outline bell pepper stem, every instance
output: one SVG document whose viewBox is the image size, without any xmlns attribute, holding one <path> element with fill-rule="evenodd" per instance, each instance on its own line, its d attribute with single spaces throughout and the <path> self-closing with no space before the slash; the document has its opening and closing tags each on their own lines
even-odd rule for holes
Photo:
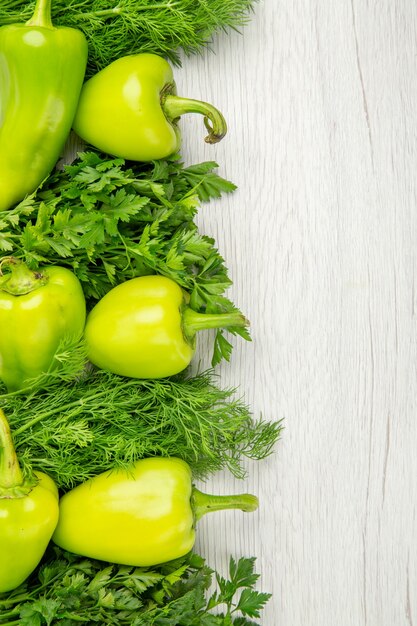
<svg viewBox="0 0 417 626">
<path fill-rule="evenodd" d="M 13 257 L 4 257 L 0 263 L 0 289 L 12 295 L 18 296 L 27 294 L 44 285 L 47 283 L 47 278 L 40 272 L 32 271 L 21 261 Z M 8 266 L 10 268 L 10 272 L 4 275 L 2 270 L 4 266 Z"/>
<path fill-rule="evenodd" d="M 183 311 L 182 318 L 183 328 L 185 335 L 190 337 L 194 336 L 196 332 L 203 330 L 210 329 L 234 327 L 241 327 L 241 328 L 249 326 L 249 321 L 238 311 L 233 311 L 229 313 L 210 314 L 197 312 L 187 306 Z"/>
<path fill-rule="evenodd" d="M 208 494 L 204 493 L 193 487 L 191 501 L 196 522 L 207 513 L 223 510 L 232 509 L 238 509 L 247 512 L 253 512 L 258 508 L 259 502 L 257 497 L 250 494 L 228 495 L 223 496 Z"/>
<path fill-rule="evenodd" d="M 204 123 L 209 133 L 205 138 L 206 142 L 212 144 L 219 142 L 225 135 L 227 131 L 227 125 L 225 119 L 219 110 L 212 105 L 202 101 L 182 97 L 172 94 L 167 94 L 162 97 L 161 106 L 167 118 L 172 121 L 187 113 L 198 113 L 204 115 Z"/>
<path fill-rule="evenodd" d="M 3 410 L 0 407 L 0 487 L 7 489 L 20 486 L 23 484 L 24 480 L 23 476 L 14 447 L 9 425 Z"/>
<path fill-rule="evenodd" d="M 31 18 L 26 23 L 27 26 L 35 26 L 47 28 L 53 28 L 51 16 L 51 0 L 37 0 L 35 7 L 34 12 Z"/>
<path fill-rule="evenodd" d="M 27 26 L 35 26 L 47 28 L 53 28 L 52 20 L 51 15 L 51 0 L 37 0 L 35 7 L 34 12 L 30 20 L 29 19 L 26 23 Z"/>
</svg>

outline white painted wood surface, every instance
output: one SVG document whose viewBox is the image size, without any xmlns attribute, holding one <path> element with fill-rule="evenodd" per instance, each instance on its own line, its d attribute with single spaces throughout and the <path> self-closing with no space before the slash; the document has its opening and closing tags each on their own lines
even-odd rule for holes
<svg viewBox="0 0 417 626">
<path fill-rule="evenodd" d="M 214 158 L 220 165 L 220 172 L 240 186 L 236 193 L 204 208 L 199 217 L 202 230 L 216 238 L 235 283 L 229 294 L 252 320 L 252 344 L 236 340 L 232 362 L 220 368 L 222 384 L 239 385 L 246 401 L 267 419 L 285 418 L 285 432 L 274 456 L 262 463 L 248 465 L 249 477 L 243 484 L 224 475 L 214 477 L 206 487 L 221 492 L 247 490 L 258 494 L 262 503 L 258 514 L 221 513 L 201 521 L 198 546 L 212 565 L 225 571 L 228 556 L 256 555 L 261 588 L 274 594 L 260 622 L 265 626 L 417 626 L 417 397 L 416 290 L 417 211 L 416 200 L 417 151 L 417 9 L 414 0 L 263 0 L 243 33 L 220 36 L 213 44 L 214 52 L 186 60 L 176 76 L 180 93 L 216 103 L 229 120 L 229 134 L 219 146 L 209 147 L 195 139 L 204 132 L 200 120 L 183 118 L 184 155 L 188 163 Z"/>
</svg>

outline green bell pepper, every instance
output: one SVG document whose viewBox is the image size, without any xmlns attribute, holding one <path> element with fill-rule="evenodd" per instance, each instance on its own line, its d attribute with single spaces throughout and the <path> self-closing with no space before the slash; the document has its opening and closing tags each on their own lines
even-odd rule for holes
<svg viewBox="0 0 417 626">
<path fill-rule="evenodd" d="M 59 511 L 57 487 L 51 478 L 40 472 L 34 472 L 33 476 L 25 480 L 21 471 L 12 440 L 10 429 L 3 411 L 0 408 L 0 593 L 12 590 L 24 582 L 40 561 L 50 540 L 58 521 Z"/>
<path fill-rule="evenodd" d="M 120 58 L 96 74 L 85 83 L 82 89 L 73 128 L 82 139 L 105 152 L 126 159 L 137 161 L 148 161 L 165 158 L 178 151 L 181 139 L 177 123 L 181 115 L 190 112 L 196 112 L 204 115 L 204 121 L 209 133 L 205 140 L 209 143 L 218 142 L 226 133 L 227 129 L 224 117 L 216 108 L 207 103 L 177 96 L 172 68 L 166 60 L 155 54 L 144 53 Z"/>
<path fill-rule="evenodd" d="M 70 131 L 84 77 L 87 60 L 87 43 L 83 34 L 74 28 L 54 27 L 51 20 L 51 0 L 37 0 L 33 16 L 27 23 L 7 25 L 0 27 L 0 210 L 8 209 L 34 191 L 55 166 Z"/>
<path fill-rule="evenodd" d="M 61 341 L 65 339 L 76 341 L 81 338 L 85 323 L 86 309 L 84 295 L 79 281 L 71 271 L 63 267 L 51 266 L 32 271 L 22 262 L 12 257 L 3 258 L 0 267 L 0 378 L 5 384 L 9 392 L 23 388 L 28 380 L 48 370 L 53 364 L 54 355 Z M 3 274 L 4 267 L 9 267 L 10 271 Z"/>
<path fill-rule="evenodd" d="M 164 276 L 153 275 L 134 278 L 118 285 L 111 290 L 96 304 L 87 317 L 84 335 L 86 341 L 88 357 L 93 364 L 100 368 L 123 376 L 135 378 L 161 378 L 176 374 L 182 371 L 190 364 L 196 348 L 196 333 L 201 330 L 211 328 L 244 327 L 249 323 L 240 312 L 217 314 L 198 313 L 188 306 L 189 296 L 176 282 Z"/>
<path fill-rule="evenodd" d="M 182 459 L 156 457 L 139 460 L 129 469 L 115 469 L 96 476 L 66 493 L 60 500 L 60 515 L 58 524 L 52 538 L 55 543 L 62 548 L 80 555 L 121 564 L 136 566 L 149 566 L 159 564 L 183 556 L 192 549 L 195 541 L 195 524 L 205 513 L 227 509 L 240 509 L 248 512 L 256 510 L 259 501 L 254 495 L 216 496 L 202 493 L 192 485 L 191 469 Z"/>
</svg>

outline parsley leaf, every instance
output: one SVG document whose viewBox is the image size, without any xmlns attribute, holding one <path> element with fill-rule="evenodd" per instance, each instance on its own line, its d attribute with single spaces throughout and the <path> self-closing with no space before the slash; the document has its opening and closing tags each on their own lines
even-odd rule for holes
<svg viewBox="0 0 417 626">
<path fill-rule="evenodd" d="M 260 611 L 266 603 L 270 598 L 270 594 L 258 592 L 252 589 L 244 589 L 236 606 L 237 610 L 242 611 L 240 612 L 251 617 L 260 617 Z"/>
<path fill-rule="evenodd" d="M 214 162 L 206 162 L 200 164 L 191 166 L 184 169 L 183 174 L 185 178 L 190 184 L 192 186 L 192 190 L 197 193 L 202 201 L 208 201 L 213 198 L 220 198 L 223 193 L 230 193 L 238 188 L 234 184 L 217 176 L 213 171 L 218 165 Z"/>
<path fill-rule="evenodd" d="M 157 273 L 170 277 L 190 293 L 192 307 L 199 312 L 224 313 L 236 311 L 236 307 L 224 294 L 231 283 L 227 268 L 212 238 L 199 232 L 195 219 L 200 204 L 234 190 L 236 186 L 215 173 L 216 163 L 208 162 L 185 168 L 177 155 L 166 160 L 143 164 L 108 157 L 92 150 L 79 153 L 78 159 L 61 170 L 55 170 L 37 191 L 11 210 L 0 212 L 0 250 L 23 260 L 34 270 L 40 265 L 63 265 L 75 272 L 82 284 L 89 308 L 115 285 L 133 277 Z M 217 332 L 212 365 L 230 357 L 232 346 L 222 330 Z M 249 340 L 247 330 L 232 326 L 228 331 Z"/>
<path fill-rule="evenodd" d="M 227 599 L 219 591 L 208 599 L 207 592 L 213 581 L 213 574 L 218 581 L 221 577 L 210 569 L 201 556 L 191 553 L 180 559 L 152 568 L 135 568 L 82 558 L 50 545 L 42 562 L 28 580 L 16 590 L 8 593 L 0 594 L 0 624 L 31 626 L 75 626 L 80 623 L 140 626 L 160 625 L 169 626 L 258 626 L 245 616 L 258 617 L 271 594 L 256 592 L 249 580 L 259 577 L 252 572 L 255 559 L 240 559 L 237 566 L 245 569 L 250 562 L 252 569 L 248 574 L 247 583 L 237 600 L 232 600 L 240 588 L 232 581 L 228 581 L 234 589 Z M 226 605 L 226 613 L 213 612 L 221 603 Z"/>
</svg>

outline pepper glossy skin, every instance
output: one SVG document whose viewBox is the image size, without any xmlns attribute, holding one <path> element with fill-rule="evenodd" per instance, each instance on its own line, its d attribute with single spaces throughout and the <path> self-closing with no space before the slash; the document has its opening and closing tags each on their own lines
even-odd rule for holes
<svg viewBox="0 0 417 626">
<path fill-rule="evenodd" d="M 246 511 L 254 511 L 258 505 L 257 497 L 247 494 L 232 496 L 215 496 L 204 494 L 192 487 L 191 468 L 182 459 L 154 457 L 140 460 L 127 470 L 117 469 L 103 473 L 85 482 L 61 497 L 59 521 L 52 540 L 63 549 L 85 556 L 115 563 L 136 566 L 147 566 L 159 564 L 182 556 L 191 550 L 195 541 L 195 522 L 208 512 L 225 509 L 236 508 Z"/>
<path fill-rule="evenodd" d="M 4 25 L 0 29 L 0 210 L 8 209 L 35 190 L 56 165 L 70 131 L 84 77 L 87 59 L 87 44 L 84 35 L 76 29 L 53 26 L 50 18 L 51 0 L 38 0 L 33 17 L 25 24 Z"/>
<path fill-rule="evenodd" d="M 88 357 L 92 363 L 98 367 L 126 377 L 139 378 L 161 378 L 179 373 L 189 365 L 195 352 L 197 331 L 209 328 L 221 328 L 229 326 L 245 326 L 248 322 L 240 313 L 204 314 L 193 311 L 187 304 L 189 297 L 176 282 L 166 277 L 157 275 L 135 278 L 118 285 L 110 291 L 99 301 L 88 315 L 84 335 L 86 341 Z"/>
<path fill-rule="evenodd" d="M 5 258 L 1 264 L 1 268 L 8 265 L 11 271 L 0 276 L 0 378 L 10 392 L 23 388 L 29 379 L 47 371 L 52 364 L 54 355 L 61 341 L 65 338 L 77 340 L 81 337 L 85 325 L 86 311 L 85 300 L 81 285 L 75 275 L 68 269 L 56 266 L 45 267 L 35 272 L 29 270 L 25 264 L 13 258 Z"/>
<path fill-rule="evenodd" d="M 205 140 L 209 143 L 218 142 L 226 133 L 227 127 L 223 116 L 216 108 L 207 103 L 177 96 L 172 69 L 166 60 L 155 54 L 145 53 L 123 57 L 115 61 L 88 80 L 83 86 L 73 126 L 74 130 L 82 139 L 105 152 L 126 159 L 145 162 L 165 158 L 179 150 L 181 138 L 177 123 L 182 113 L 195 112 L 205 115 L 204 121 L 209 133 Z"/>
<path fill-rule="evenodd" d="M 2 410 L 0 409 L 0 565 L 0 593 L 15 589 L 24 581 L 40 562 L 57 524 L 59 515 L 58 490 L 52 479 L 41 472 L 35 472 L 29 481 L 23 479 L 13 445 L 10 430 Z"/>
</svg>

